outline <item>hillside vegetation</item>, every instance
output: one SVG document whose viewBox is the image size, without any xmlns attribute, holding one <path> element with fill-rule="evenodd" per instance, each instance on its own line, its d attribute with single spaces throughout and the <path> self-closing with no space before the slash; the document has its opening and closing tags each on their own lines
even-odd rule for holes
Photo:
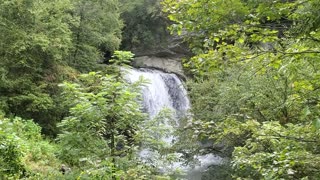
<svg viewBox="0 0 320 180">
<path fill-rule="evenodd" d="M 215 153 L 225 158 L 225 163 L 210 167 L 203 175 L 204 179 L 320 179 L 320 17 L 319 12 L 320 4 L 317 0 L 139 0 L 0 0 L 0 179 L 107 179 L 118 180 L 182 179 L 183 171 L 161 171 L 160 165 L 175 162 L 174 152 L 181 152 L 187 164 L 193 165 L 197 163 L 194 157 L 201 154 Z M 170 131 L 160 126 L 160 122 L 170 122 L 172 118 L 170 112 L 164 111 L 151 120 L 141 109 L 141 89 L 147 82 L 143 78 L 132 84 L 124 79 L 125 68 L 129 68 L 134 55 L 129 51 L 122 50 L 144 51 L 165 47 L 170 31 L 175 37 L 180 36 L 189 46 L 193 56 L 182 59 L 187 78 L 186 84 L 191 102 L 190 116 L 180 122 L 181 127 L 175 130 L 177 138 L 171 148 L 159 139 Z M 142 143 L 158 154 L 162 162 L 145 163 L 139 158 Z"/>
<path fill-rule="evenodd" d="M 320 19 L 319 12 L 320 2 L 316 0 L 220 0 L 207 1 L 203 0 L 185 0 L 181 1 L 169 0 L 163 0 L 164 10 L 174 23 L 170 26 L 171 31 L 185 38 L 196 56 L 185 60 L 184 65 L 192 80 L 188 82 L 193 108 L 194 119 L 190 121 L 190 129 L 194 137 L 199 140 L 211 140 L 217 144 L 224 144 L 224 149 L 219 148 L 216 144 L 207 150 L 230 157 L 231 178 L 238 179 L 319 179 L 319 161 L 320 155 L 319 136 L 320 120 L 319 116 L 320 72 L 319 46 L 320 42 Z"/>
</svg>

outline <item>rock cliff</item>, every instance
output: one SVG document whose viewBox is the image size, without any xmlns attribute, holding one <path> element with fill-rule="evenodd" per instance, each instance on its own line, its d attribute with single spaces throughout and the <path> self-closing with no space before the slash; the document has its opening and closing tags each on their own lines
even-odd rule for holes
<svg viewBox="0 0 320 180">
<path fill-rule="evenodd" d="M 135 67 L 146 68 L 152 68 L 159 69 L 166 72 L 174 73 L 180 76 L 180 77 L 184 77 L 184 75 L 181 61 L 181 57 L 165 57 L 147 56 L 143 56 L 139 57 L 136 57 L 133 62 L 133 66 Z"/>
<path fill-rule="evenodd" d="M 133 66 L 135 67 L 142 68 L 152 68 L 159 69 L 166 72 L 173 73 L 174 73 L 184 78 L 183 68 L 181 62 L 182 58 L 190 56 L 191 54 L 186 44 L 183 43 L 182 39 L 173 37 L 172 36 L 168 42 L 167 46 L 159 46 L 158 50 L 154 48 L 150 49 L 146 49 L 143 51 L 133 51 L 136 55 L 136 57 L 133 62 Z"/>
</svg>

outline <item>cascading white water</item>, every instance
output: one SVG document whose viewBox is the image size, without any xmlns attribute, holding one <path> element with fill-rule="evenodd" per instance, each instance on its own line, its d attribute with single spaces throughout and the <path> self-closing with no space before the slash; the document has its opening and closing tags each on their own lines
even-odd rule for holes
<svg viewBox="0 0 320 180">
<path fill-rule="evenodd" d="M 170 73 L 165 73 L 158 70 L 142 69 L 133 69 L 129 71 L 128 78 L 131 82 L 135 82 L 142 76 L 150 82 L 143 89 L 143 104 L 144 108 L 151 118 L 155 116 L 164 108 L 168 108 L 174 112 L 178 117 L 186 114 L 187 111 L 190 107 L 189 99 L 188 99 L 186 91 L 177 75 Z"/>
<path fill-rule="evenodd" d="M 149 82 L 142 90 L 143 102 L 143 106 L 146 113 L 148 113 L 151 119 L 155 117 L 159 112 L 165 108 L 170 109 L 174 114 L 176 122 L 175 125 L 165 122 L 166 127 L 169 129 L 173 129 L 179 125 L 179 119 L 186 116 L 188 111 L 190 107 L 190 103 L 186 91 L 177 75 L 170 73 L 165 73 L 161 71 L 157 70 L 147 69 L 130 69 L 127 75 L 127 79 L 132 82 L 138 81 L 141 76 Z M 188 167 L 183 165 L 184 164 L 180 161 L 173 162 L 170 167 L 166 167 L 169 169 L 176 168 L 184 169 L 186 172 L 193 180 L 197 179 L 201 179 L 201 171 L 206 168 L 210 165 L 214 164 L 218 164 L 221 162 L 221 158 L 208 153 L 207 155 L 198 156 L 194 157 L 199 160 L 201 164 L 193 168 Z M 159 154 L 146 147 L 140 152 L 140 156 L 145 159 L 152 159 L 151 161 L 158 161 L 153 158 Z M 176 139 L 173 134 L 160 139 L 171 145 Z M 162 168 L 169 165 L 160 165 L 161 169 Z M 175 153 L 179 157 L 183 154 Z"/>
<path fill-rule="evenodd" d="M 174 123 L 174 127 L 179 125 L 178 119 L 186 115 L 188 110 L 190 107 L 190 103 L 185 90 L 182 83 L 179 78 L 175 74 L 169 73 L 165 73 L 158 70 L 146 69 L 131 69 L 127 75 L 127 77 L 132 82 L 138 81 L 141 76 L 149 82 L 142 88 L 143 104 L 144 111 L 149 114 L 150 118 L 153 118 L 160 113 L 159 112 L 165 108 L 169 109 L 173 114 L 175 118 L 176 122 Z M 168 136 L 162 137 L 162 140 L 169 144 L 175 141 L 175 136 Z M 173 128 L 172 122 L 165 122 L 166 127 L 167 126 L 168 130 Z M 148 154 L 146 150 L 141 153 Z"/>
</svg>

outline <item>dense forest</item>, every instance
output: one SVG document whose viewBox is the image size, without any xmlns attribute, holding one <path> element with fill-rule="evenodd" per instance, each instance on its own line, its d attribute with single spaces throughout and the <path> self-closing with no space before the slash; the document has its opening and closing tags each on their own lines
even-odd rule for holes
<svg viewBox="0 0 320 180">
<path fill-rule="evenodd" d="M 176 168 L 163 170 L 159 164 L 172 164 L 181 157 L 175 157 L 175 151 L 184 154 L 183 161 L 191 167 L 197 166 L 197 155 L 212 153 L 224 159 L 222 163 L 210 166 L 202 173 L 202 179 L 320 179 L 320 1 L 314 0 L 123 0 L 0 0 L 0 179 L 130 179 L 190 179 L 183 170 Z M 161 122 L 175 121 L 170 111 L 164 110 L 152 118 L 143 110 L 141 89 L 149 83 L 144 77 L 133 83 L 125 79 L 126 69 L 130 69 L 135 53 L 148 52 L 167 45 L 169 38 L 178 37 L 188 45 L 190 53 L 182 59 L 185 75 L 185 84 L 191 104 L 190 113 L 180 120 L 179 125 L 173 130 L 176 137 L 174 144 L 169 146 L 162 142 L 160 136 L 172 131 L 161 126 Z M 147 146 L 159 155 L 159 162 L 145 163 L 139 154 L 142 146 Z"/>
</svg>

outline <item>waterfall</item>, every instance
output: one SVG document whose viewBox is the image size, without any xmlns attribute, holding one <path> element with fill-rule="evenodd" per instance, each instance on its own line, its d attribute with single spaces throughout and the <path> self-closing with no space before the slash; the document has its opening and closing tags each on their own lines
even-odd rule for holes
<svg viewBox="0 0 320 180">
<path fill-rule="evenodd" d="M 162 72 L 162 71 L 150 69 L 128 69 L 127 79 L 132 82 L 138 81 L 141 76 L 149 82 L 142 88 L 143 106 L 145 112 L 149 114 L 150 118 L 151 119 L 157 116 L 160 111 L 164 108 L 167 108 L 173 112 L 175 121 L 174 125 L 164 121 L 165 128 L 169 131 L 179 126 L 179 119 L 186 116 L 190 107 L 190 103 L 188 98 L 187 93 L 180 79 L 175 74 Z M 163 171 L 170 170 L 174 168 L 178 168 L 184 171 L 187 175 L 186 179 L 192 178 L 192 180 L 201 179 L 201 172 L 211 165 L 215 164 L 219 164 L 221 162 L 221 158 L 212 154 L 207 154 L 193 157 L 197 159 L 201 164 L 193 168 L 183 165 L 183 160 L 181 161 L 177 160 L 169 165 L 167 164 L 157 165 L 157 167 L 163 168 Z M 159 161 L 159 157 L 155 158 L 160 154 L 146 147 L 140 151 L 140 156 L 145 160 L 151 159 L 151 162 Z M 171 144 L 177 139 L 173 134 L 160 139 L 164 141 L 169 144 Z M 179 159 L 184 155 L 178 153 L 174 153 Z"/>
<path fill-rule="evenodd" d="M 190 103 L 185 90 L 182 83 L 179 78 L 175 74 L 169 73 L 165 73 L 158 70 L 144 69 L 133 69 L 129 71 L 128 78 L 131 82 L 136 82 L 142 75 L 147 81 L 148 79 L 148 83 L 143 89 L 143 106 L 145 110 L 150 116 L 151 118 L 157 115 L 163 108 L 167 108 L 173 111 L 177 118 L 182 116 L 186 114 L 186 113 L 190 107 Z"/>
</svg>

